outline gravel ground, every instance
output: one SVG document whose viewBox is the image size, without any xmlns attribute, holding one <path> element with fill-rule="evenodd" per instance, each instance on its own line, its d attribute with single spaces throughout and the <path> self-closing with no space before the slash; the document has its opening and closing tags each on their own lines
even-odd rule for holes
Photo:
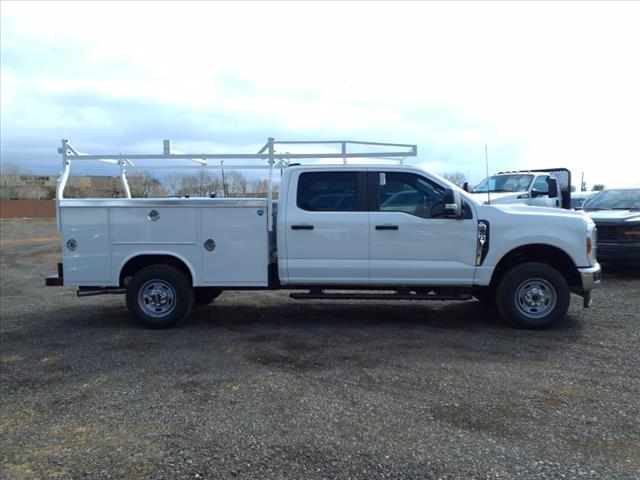
<svg viewBox="0 0 640 480">
<path fill-rule="evenodd" d="M 170 331 L 141 330 L 130 319 L 121 296 L 76 298 L 72 288 L 44 288 L 43 275 L 54 273 L 60 250 L 52 220 L 2 220 L 1 292 L 0 475 L 3 479 L 62 478 L 180 479 L 185 478 L 409 478 L 422 479 L 567 478 L 618 479 L 640 478 L 640 363 L 637 345 L 640 338 L 640 274 L 622 270 L 605 273 L 605 286 L 594 294 L 594 308 L 583 311 L 579 297 L 574 297 L 567 320 L 553 330 L 538 332 L 514 330 L 500 322 L 495 311 L 476 302 L 423 303 L 299 302 L 289 299 L 286 292 L 225 292 L 212 306 L 197 310 L 189 321 Z"/>
</svg>

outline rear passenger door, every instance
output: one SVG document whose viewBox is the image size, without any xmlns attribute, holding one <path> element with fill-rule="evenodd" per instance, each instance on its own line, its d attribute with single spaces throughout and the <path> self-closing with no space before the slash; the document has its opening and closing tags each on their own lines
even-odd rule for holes
<svg viewBox="0 0 640 480">
<path fill-rule="evenodd" d="M 444 197 L 445 187 L 417 173 L 394 171 L 370 171 L 368 184 L 371 227 L 371 250 L 370 283 L 377 285 L 471 285 L 474 277 L 477 229 L 477 221 L 473 219 L 471 210 L 467 205 L 463 219 L 447 218 L 444 214 Z"/>
<path fill-rule="evenodd" d="M 340 171 L 303 171 L 291 173 L 290 183 L 294 188 L 290 188 L 287 200 L 285 227 L 286 249 L 287 283 L 291 284 L 342 285 L 367 283 L 369 274 L 369 217 L 366 206 L 366 172 L 341 168 Z"/>
</svg>

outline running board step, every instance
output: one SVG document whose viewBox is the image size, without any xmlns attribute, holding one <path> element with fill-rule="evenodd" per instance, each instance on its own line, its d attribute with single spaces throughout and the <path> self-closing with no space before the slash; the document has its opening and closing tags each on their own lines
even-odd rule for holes
<svg viewBox="0 0 640 480">
<path fill-rule="evenodd" d="M 429 294 L 411 294 L 407 293 L 395 294 L 387 294 L 343 293 L 290 293 L 290 298 L 301 300 L 419 300 L 423 301 L 434 300 L 469 300 L 473 297 L 468 294 L 451 295 Z"/>
</svg>

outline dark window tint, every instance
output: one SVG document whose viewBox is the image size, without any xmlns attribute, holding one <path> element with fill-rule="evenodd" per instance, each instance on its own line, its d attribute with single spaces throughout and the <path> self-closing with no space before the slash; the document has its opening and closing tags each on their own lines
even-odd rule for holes
<svg viewBox="0 0 640 480">
<path fill-rule="evenodd" d="M 357 211 L 357 172 L 318 172 L 316 173 L 302 173 L 299 178 L 298 182 L 297 199 L 297 206 L 302 209 L 312 211 Z"/>
<path fill-rule="evenodd" d="M 436 184 L 425 178 L 415 174 L 406 173 L 382 172 L 377 174 L 378 192 L 378 211 L 387 211 L 402 212 L 425 218 L 439 218 L 444 216 L 444 187 Z"/>
</svg>

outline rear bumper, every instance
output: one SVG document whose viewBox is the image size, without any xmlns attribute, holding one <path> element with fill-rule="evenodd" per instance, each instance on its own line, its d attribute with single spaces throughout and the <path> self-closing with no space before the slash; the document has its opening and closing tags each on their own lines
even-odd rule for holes
<svg viewBox="0 0 640 480">
<path fill-rule="evenodd" d="M 578 268 L 579 276 L 580 274 L 581 289 L 578 293 L 583 297 L 583 307 L 586 308 L 590 307 L 592 303 L 591 291 L 601 285 L 602 277 L 601 265 L 597 264 L 594 267 Z"/>
</svg>

